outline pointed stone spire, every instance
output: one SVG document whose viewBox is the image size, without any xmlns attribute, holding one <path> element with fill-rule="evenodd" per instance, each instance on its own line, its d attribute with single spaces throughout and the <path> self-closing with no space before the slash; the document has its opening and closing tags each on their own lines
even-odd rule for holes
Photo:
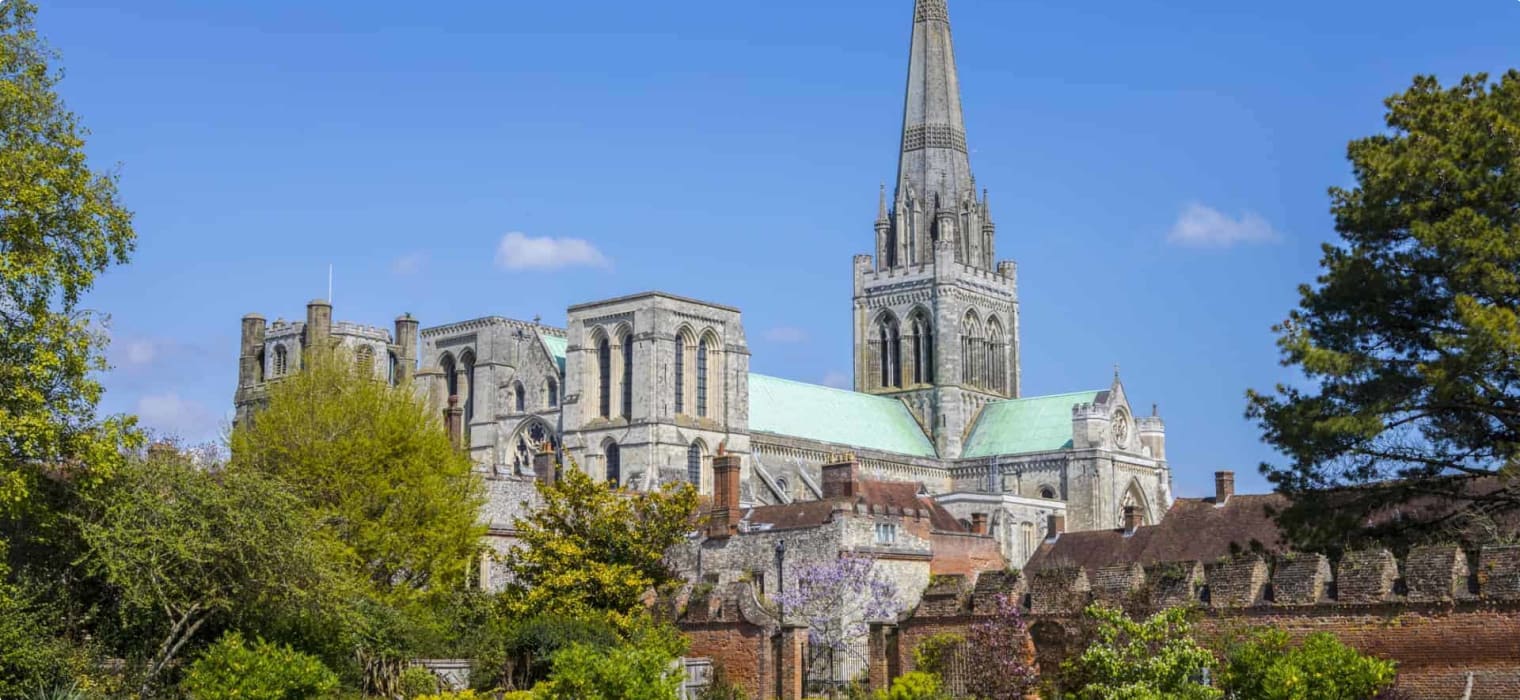
<svg viewBox="0 0 1520 700">
<path fill-rule="evenodd" d="M 907 185 L 933 207 L 954 208 L 975 187 L 970 167 L 958 79 L 946 0 L 916 0 L 910 52 L 910 60 L 899 171 L 899 197 Z"/>
<path fill-rule="evenodd" d="M 877 222 L 882 223 L 890 222 L 884 182 L 881 186 L 879 200 L 879 212 Z"/>
</svg>

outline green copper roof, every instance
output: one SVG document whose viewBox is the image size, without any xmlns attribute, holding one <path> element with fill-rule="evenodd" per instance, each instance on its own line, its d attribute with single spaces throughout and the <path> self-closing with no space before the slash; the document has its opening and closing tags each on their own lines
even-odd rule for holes
<svg viewBox="0 0 1520 700">
<path fill-rule="evenodd" d="M 936 457 L 935 448 L 901 400 L 791 381 L 757 374 L 749 374 L 750 430 L 849 446 L 922 457 Z"/>
<path fill-rule="evenodd" d="M 548 335 L 540 332 L 539 336 L 552 357 L 556 360 L 561 373 L 565 372 L 565 361 L 568 342 L 567 338 Z"/>
<path fill-rule="evenodd" d="M 965 447 L 963 457 L 971 458 L 1059 450 L 1072 447 L 1072 407 L 1078 404 L 1094 402 L 1100 391 L 1088 391 L 1075 393 L 992 402 L 985 406 Z"/>
</svg>

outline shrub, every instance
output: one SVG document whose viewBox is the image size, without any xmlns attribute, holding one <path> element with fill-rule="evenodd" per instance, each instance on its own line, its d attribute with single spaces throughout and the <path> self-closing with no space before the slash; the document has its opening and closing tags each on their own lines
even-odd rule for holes
<svg viewBox="0 0 1520 700">
<path fill-rule="evenodd" d="M 1214 663 L 1213 655 L 1192 638 L 1186 609 L 1174 608 L 1160 612 L 1142 621 L 1134 621 L 1119 610 L 1097 604 L 1087 607 L 1085 616 L 1097 623 L 1095 642 L 1080 655 L 1064 664 L 1067 675 L 1080 683 L 1073 697 L 1083 700 L 1217 700 L 1224 695 L 1218 690 L 1201 684 L 1201 677 Z"/>
<path fill-rule="evenodd" d="M 935 674 L 943 678 L 954 656 L 966 641 L 961 635 L 953 633 L 940 633 L 927 638 L 914 649 L 915 667 L 924 671 Z"/>
<path fill-rule="evenodd" d="M 441 691 L 438 680 L 434 673 L 423 667 L 417 666 L 412 666 L 407 668 L 400 674 L 399 685 L 402 696 L 410 700 L 437 694 Z"/>
<path fill-rule="evenodd" d="M 189 668 L 181 684 L 182 691 L 193 700 L 301 700 L 332 696 L 338 687 L 338 680 L 335 674 L 314 657 L 297 652 L 287 646 L 271 644 L 260 639 L 249 647 L 238 632 L 229 632 L 204 652 Z"/>
<path fill-rule="evenodd" d="M 939 678 L 931 673 L 915 671 L 896 678 L 888 689 L 879 691 L 874 695 L 874 700 L 950 700 L 949 696 L 942 688 Z"/>
<path fill-rule="evenodd" d="M 435 694 L 419 696 L 413 700 L 484 700 L 472 688 L 460 691 L 442 691 Z M 537 697 L 532 693 L 527 693 L 527 698 L 532 698 Z"/>
<path fill-rule="evenodd" d="M 746 694 L 738 687 L 729 681 L 726 670 L 723 665 L 715 665 L 709 684 L 698 693 L 695 700 L 746 700 Z"/>
<path fill-rule="evenodd" d="M 1362 654 L 1338 641 L 1334 636 L 1323 632 L 1311 635 L 1298 647 L 1291 646 L 1287 632 L 1263 627 L 1249 633 L 1245 640 L 1229 645 L 1225 667 L 1221 671 L 1221 684 L 1231 695 L 1266 700 L 1360 700 L 1374 697 L 1391 685 L 1395 677 L 1394 663 Z"/>
<path fill-rule="evenodd" d="M 553 659 L 553 669 L 548 679 L 534 689 L 543 700 L 668 700 L 677 694 L 683 678 L 672 669 L 672 663 L 685 648 L 685 640 L 673 629 L 666 627 L 654 627 L 641 632 L 627 643 L 611 648 L 603 648 L 577 643 L 556 653 Z"/>
</svg>

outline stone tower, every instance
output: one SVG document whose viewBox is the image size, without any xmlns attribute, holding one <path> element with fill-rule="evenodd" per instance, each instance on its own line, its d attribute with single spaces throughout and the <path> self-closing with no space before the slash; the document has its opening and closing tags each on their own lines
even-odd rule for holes
<svg viewBox="0 0 1520 700">
<path fill-rule="evenodd" d="M 978 194 L 970 163 L 946 0 L 916 0 L 898 176 L 890 206 L 883 187 L 877 212 L 875 256 L 858 255 L 854 262 L 855 387 L 860 391 L 901 397 L 932 436 L 941 458 L 959 458 L 964 440 L 982 407 L 992 401 L 1020 396 L 1016 264 L 995 259 L 995 229 L 986 192 Z"/>
</svg>

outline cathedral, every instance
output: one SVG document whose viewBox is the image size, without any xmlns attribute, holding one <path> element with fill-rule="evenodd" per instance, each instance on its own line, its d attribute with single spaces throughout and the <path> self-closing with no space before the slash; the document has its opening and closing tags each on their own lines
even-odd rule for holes
<svg viewBox="0 0 1520 700">
<path fill-rule="evenodd" d="M 736 466 L 741 510 L 825 499 L 824 467 L 846 454 L 872 480 L 907 484 L 965 526 L 994 538 L 1007 564 L 1021 567 L 1060 523 L 1070 532 L 1157 523 L 1172 503 L 1163 421 L 1156 415 L 1136 415 L 1117 373 L 1085 390 L 1047 396 L 1023 395 L 1017 264 L 996 258 L 997 231 L 986 190 L 978 191 L 971 167 L 946 0 L 917 0 L 914 9 L 897 177 L 890 198 L 883 187 L 874 225 L 861 227 L 860 238 L 873 252 L 855 256 L 853 267 L 854 390 L 842 390 L 752 373 L 742 311 L 736 307 L 655 291 L 570 306 L 563 327 L 493 316 L 423 327 L 406 315 L 388 329 L 333 322 L 330 304 L 312 301 L 304 322 L 267 322 L 256 314 L 244 318 L 237 404 L 240 420 L 260 401 L 268 384 L 299 368 L 302 349 L 316 343 L 337 344 L 383 378 L 410 383 L 423 393 L 487 479 L 493 536 L 506 542 L 523 497 L 511 484 L 531 483 L 534 455 L 551 450 L 599 479 L 638 490 L 684 480 L 713 495 L 715 458 Z"/>
</svg>

